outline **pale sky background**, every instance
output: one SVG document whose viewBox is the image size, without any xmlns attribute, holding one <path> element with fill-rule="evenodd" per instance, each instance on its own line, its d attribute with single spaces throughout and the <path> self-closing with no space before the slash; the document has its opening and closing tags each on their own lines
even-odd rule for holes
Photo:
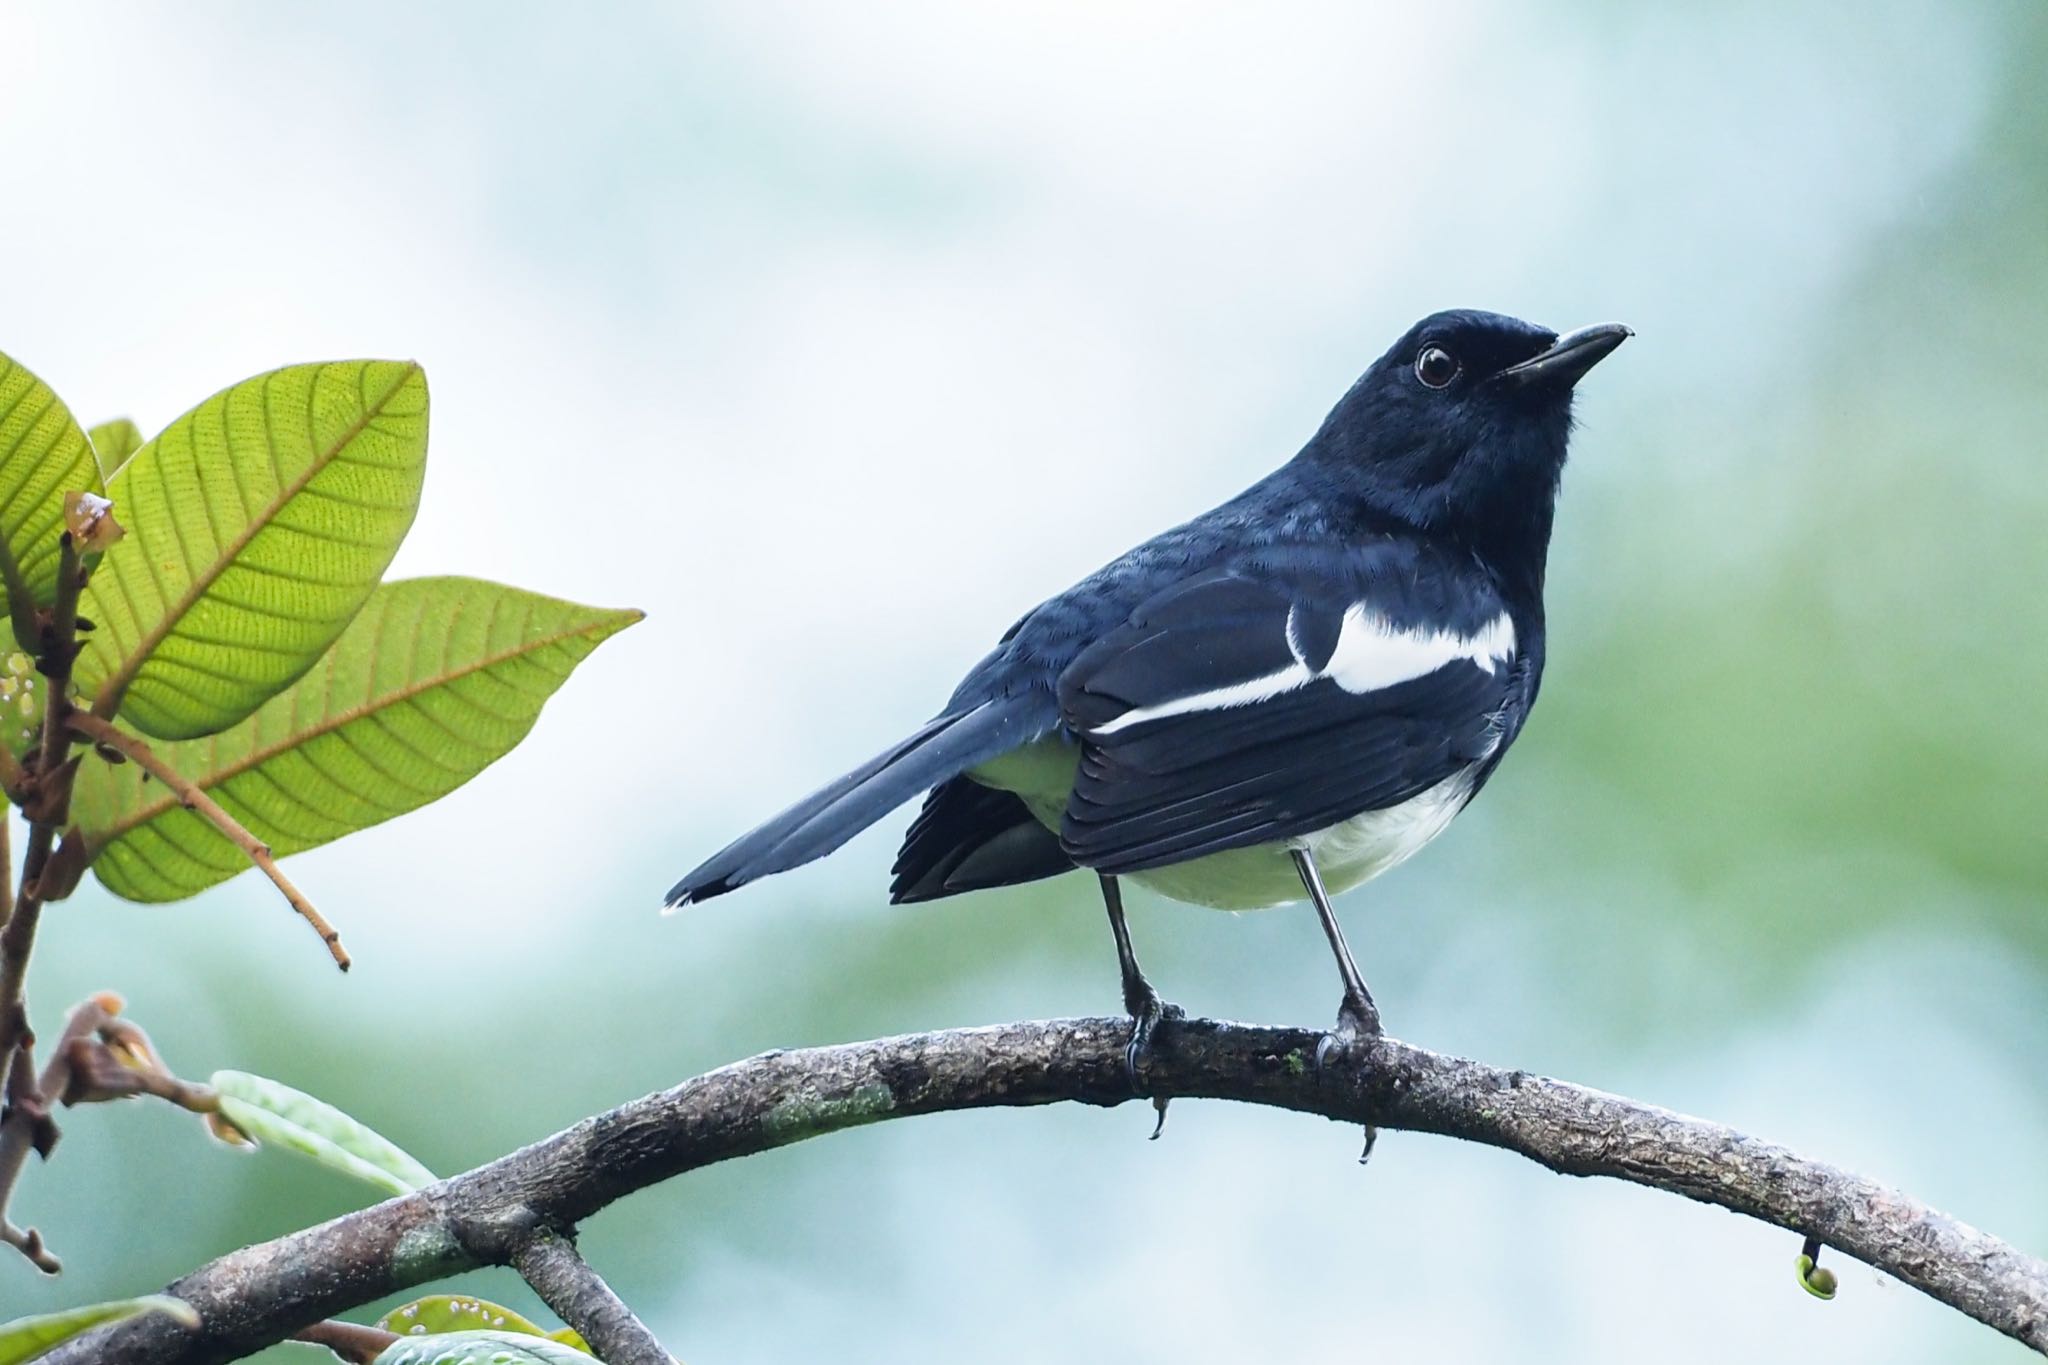
<svg viewBox="0 0 2048 1365">
<path fill-rule="evenodd" d="M 907 918 L 880 905 L 899 820 L 726 912 L 655 923 L 658 894 L 706 850 L 919 723 L 1016 614 L 1143 536 L 1225 497 L 1291 454 L 1358 371 L 1419 314 L 1490 306 L 1560 327 L 1616 318 L 1640 335 L 1587 382 L 1553 567 L 1553 689 L 1617 627 L 1601 605 L 1636 578 L 1708 601 L 1799 541 L 1813 507 L 1774 488 L 1790 430 L 1832 417 L 1805 379 L 1840 343 L 1830 321 L 1888 235 L 1928 213 L 1994 120 L 2023 6 L 1352 5 L 132 5 L 0 3 L 0 346 L 48 380 L 87 424 L 126 413 L 151 432 L 224 384 L 285 362 L 370 354 L 422 360 L 434 398 L 427 496 L 394 575 L 463 572 L 649 615 L 586 662 L 515 755 L 439 806 L 292 862 L 365 965 L 347 982 L 324 975 L 299 926 L 246 879 L 185 909 L 132 911 L 91 888 L 50 917 L 36 1000 L 46 1025 L 68 992 L 114 984 L 193 1071 L 240 1064 L 252 1035 L 319 1036 L 290 1080 L 316 1089 L 337 1057 L 411 1076 L 427 1043 L 480 1069 L 464 1101 L 502 1113 L 559 1086 L 561 1103 L 507 1121 L 523 1137 L 763 1045 L 1116 1006 L 1086 887 L 1057 884 L 1072 956 L 1037 947 L 1020 899 Z M 1360 1174 L 1349 1134 L 1278 1116 L 1187 1106 L 1155 1147 L 1137 1111 L 888 1124 L 615 1210 L 620 1281 L 692 1365 L 744 1360 L 2013 1360 L 1987 1331 L 1847 1263 L 1841 1299 L 1818 1306 L 1792 1284 L 1797 1238 L 1631 1189 L 1553 1179 L 1499 1155 L 1399 1136 Z M 1417 867 L 1346 901 L 1354 942 L 1398 984 L 1397 1032 L 1710 1114 L 1863 1166 L 2015 1237 L 2048 1235 L 2042 1184 L 2005 1179 L 2045 1117 L 2039 1077 L 1979 1036 L 2039 1029 L 2040 975 L 1974 924 L 1998 895 L 1902 853 L 1890 885 L 1958 908 L 1944 935 L 1907 925 L 1846 946 L 1760 1015 L 1636 921 L 1701 909 L 1699 886 L 1602 838 L 1616 795 L 1596 781 L 1567 800 L 1495 794 Z M 1316 1021 L 1337 996 L 1305 917 L 1234 921 L 1146 906 L 1138 929 L 1168 993 L 1206 1011 Z M 152 1242 L 157 1280 L 231 1245 L 135 1218 L 89 1166 L 123 1160 L 139 1129 L 90 1112 L 26 1204 L 80 1267 L 56 1287 L 0 1263 L 0 1309 L 153 1287 L 91 1278 L 111 1217 Z M 1522 896 L 1516 819 L 1583 852 L 1539 896 L 1589 905 L 1571 940 L 1469 907 Z M 665 1012 L 629 1065 L 593 1069 L 563 1046 L 520 1073 L 509 1038 L 604 1027 L 614 1000 Z M 1918 1064 L 1964 1091 L 1954 1129 L 2013 1144 L 1958 1154 L 1940 1123 L 1902 1123 L 1891 1084 Z M 934 953 L 918 994 L 878 1003 L 860 933 Z M 1854 1041 L 1908 960 L 1926 997 L 1919 1023 L 1868 1054 Z M 250 1173 L 171 1124 L 218 1193 L 232 1200 Z M 1661 980 L 1701 1013 L 1682 1037 L 1650 1026 Z M 834 1004 L 787 1024 L 784 964 Z M 1842 1065 L 1818 1075 L 1790 1038 L 1850 1039 Z M 275 1020 L 236 992 L 258 974 Z M 448 1170 L 495 1154 L 449 1144 Z M 364 1114 L 407 1142 L 403 1115 Z"/>
</svg>

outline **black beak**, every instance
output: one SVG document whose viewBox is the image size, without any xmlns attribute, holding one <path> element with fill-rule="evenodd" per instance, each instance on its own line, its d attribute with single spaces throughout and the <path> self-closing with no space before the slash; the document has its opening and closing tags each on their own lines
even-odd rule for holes
<svg viewBox="0 0 2048 1365">
<path fill-rule="evenodd" d="M 1561 336 L 1546 350 L 1501 372 L 1498 378 L 1519 389 L 1541 388 L 1561 391 L 1569 389 L 1595 365 L 1634 333 L 1631 329 L 1619 323 L 1603 323 L 1580 328 Z"/>
</svg>

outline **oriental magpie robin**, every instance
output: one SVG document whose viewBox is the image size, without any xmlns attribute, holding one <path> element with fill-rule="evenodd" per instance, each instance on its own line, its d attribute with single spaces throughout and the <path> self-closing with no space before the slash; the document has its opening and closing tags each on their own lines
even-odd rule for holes
<svg viewBox="0 0 2048 1365">
<path fill-rule="evenodd" d="M 1018 620 L 927 725 L 720 851 L 673 886 L 670 907 L 703 900 L 821 857 L 914 796 L 928 792 L 894 865 L 893 902 L 921 901 L 1088 868 L 1100 877 L 1134 1026 L 1129 1074 L 1166 1006 L 1139 970 L 1124 921 L 1118 880 L 1126 876 L 1181 901 L 1240 910 L 1311 899 L 1344 977 L 1338 1038 L 1377 1033 L 1379 1019 L 1328 900 L 1406 859 L 1443 830 L 1484 784 L 1525 723 L 1544 665 L 1543 578 L 1576 381 L 1632 333 L 1613 323 L 1563 334 L 1494 313 L 1449 310 L 1419 321 L 1352 386 L 1296 458 L 1226 503 L 1137 547 Z"/>
</svg>

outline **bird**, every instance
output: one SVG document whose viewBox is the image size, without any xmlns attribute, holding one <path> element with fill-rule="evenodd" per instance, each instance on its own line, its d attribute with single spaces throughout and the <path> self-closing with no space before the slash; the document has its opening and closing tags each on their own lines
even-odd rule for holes
<svg viewBox="0 0 2048 1365">
<path fill-rule="evenodd" d="M 925 725 L 710 856 L 668 891 L 671 911 L 813 861 L 922 794 L 894 865 L 890 901 L 910 904 L 1087 869 L 1096 876 L 1112 930 L 1131 1033 L 1124 1064 L 1134 1092 L 1156 1026 L 1178 1016 L 1141 971 L 1125 919 L 1121 885 L 1126 879 L 1191 905 L 1243 910 L 1310 901 L 1337 962 L 1344 993 L 1325 1050 L 1380 1036 L 1380 1013 L 1348 947 L 1330 898 L 1397 866 L 1438 836 L 1489 780 L 1530 716 L 1545 664 L 1544 574 L 1579 380 L 1634 332 L 1615 322 L 1559 332 L 1498 313 L 1457 308 L 1419 320 L 1357 379 L 1294 458 L 1221 505 L 1139 545 L 1017 619 Z"/>
</svg>

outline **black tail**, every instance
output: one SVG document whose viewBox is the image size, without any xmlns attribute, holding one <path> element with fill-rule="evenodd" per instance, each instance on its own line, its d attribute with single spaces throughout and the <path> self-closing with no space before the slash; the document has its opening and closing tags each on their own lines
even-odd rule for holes
<svg viewBox="0 0 2048 1365">
<path fill-rule="evenodd" d="M 1046 732 L 1056 720 L 1056 704 L 1048 694 L 1000 698 L 938 717 L 905 740 L 799 802 L 730 845 L 680 880 L 666 896 L 670 908 L 715 897 L 762 877 L 794 868 L 834 851 L 854 835 L 920 793 Z"/>
<path fill-rule="evenodd" d="M 964 892 L 1032 881 L 1070 871 L 1076 866 L 1061 849 L 1057 835 L 1038 820 L 1018 796 L 985 786 L 964 775 L 935 787 L 909 831 L 894 866 L 890 901 L 897 904 L 927 901 Z"/>
</svg>

